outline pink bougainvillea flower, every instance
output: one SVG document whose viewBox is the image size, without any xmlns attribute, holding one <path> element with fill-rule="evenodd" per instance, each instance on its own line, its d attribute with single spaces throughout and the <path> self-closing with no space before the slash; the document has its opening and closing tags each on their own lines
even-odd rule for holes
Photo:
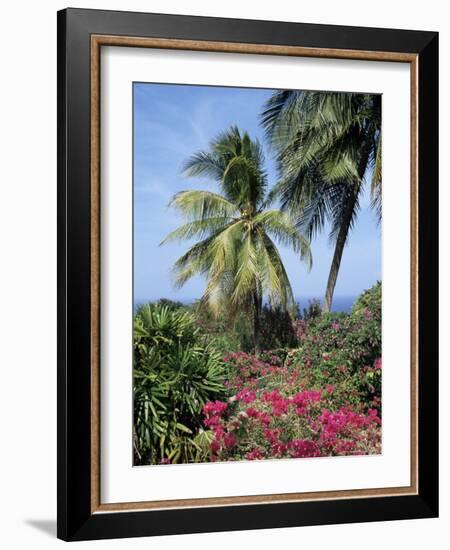
<svg viewBox="0 0 450 550">
<path fill-rule="evenodd" d="M 318 444 L 314 441 L 305 439 L 300 439 L 291 441 L 291 449 L 292 447 L 291 456 L 294 458 L 312 457 L 316 457 L 321 456 L 320 448 Z"/>
<path fill-rule="evenodd" d="M 221 418 L 217 416 L 213 416 L 206 418 L 204 421 L 205 426 L 209 427 L 213 429 L 214 429 L 219 426 L 221 422 Z"/>
<path fill-rule="evenodd" d="M 213 427 L 213 430 L 215 434 L 217 440 L 218 440 L 223 436 L 224 432 L 224 428 L 220 425 L 217 425 Z"/>
<path fill-rule="evenodd" d="M 236 443 L 236 439 L 235 435 L 231 433 L 228 433 L 223 436 L 223 440 L 226 447 L 228 449 L 232 448 Z"/>
<path fill-rule="evenodd" d="M 272 456 L 276 456 L 280 457 L 284 455 L 288 449 L 288 445 L 284 443 L 277 441 L 276 442 L 272 444 L 271 450 Z"/>
<path fill-rule="evenodd" d="M 255 408 L 251 407 L 250 407 L 246 409 L 246 413 L 248 417 L 253 418 L 257 418 L 258 416 L 258 412 Z"/>
<path fill-rule="evenodd" d="M 249 404 L 256 400 L 256 393 L 252 390 L 244 388 L 236 394 L 237 399 L 242 401 L 247 404 Z"/>
<path fill-rule="evenodd" d="M 221 416 L 225 411 L 228 407 L 228 403 L 219 401 L 216 401 L 212 402 L 208 402 L 204 405 L 203 409 L 203 413 L 206 417 L 215 416 Z"/>
<path fill-rule="evenodd" d="M 315 402 L 319 402 L 321 398 L 321 391 L 309 390 L 311 391 L 305 390 L 307 391 L 300 392 L 296 394 L 292 397 L 292 403 L 296 405 L 297 409 L 301 409 L 303 415 L 303 410 L 308 406 Z"/>
<path fill-rule="evenodd" d="M 258 448 L 256 448 L 246 453 L 246 455 L 245 455 L 247 460 L 259 460 L 263 458 L 263 456 Z"/>
<path fill-rule="evenodd" d="M 269 414 L 265 412 L 263 412 L 258 414 L 258 417 L 262 424 L 266 425 L 264 426 L 268 426 L 271 424 L 272 420 Z"/>
<path fill-rule="evenodd" d="M 268 402 L 273 402 L 282 399 L 282 397 L 278 390 L 272 390 L 274 391 L 264 392 L 262 397 L 263 401 Z"/>
<path fill-rule="evenodd" d="M 211 442 L 210 447 L 213 454 L 215 454 L 220 450 L 221 446 L 220 442 L 216 439 Z"/>
<path fill-rule="evenodd" d="M 288 412 L 289 402 L 288 400 L 280 400 L 278 401 L 274 401 L 272 404 L 272 414 L 276 417 L 278 417 Z"/>
</svg>

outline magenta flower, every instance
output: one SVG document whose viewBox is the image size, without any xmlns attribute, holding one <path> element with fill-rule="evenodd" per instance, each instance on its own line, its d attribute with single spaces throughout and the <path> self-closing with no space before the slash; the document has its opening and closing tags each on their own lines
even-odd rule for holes
<svg viewBox="0 0 450 550">
<path fill-rule="evenodd" d="M 255 448 L 247 453 L 246 455 L 246 459 L 249 460 L 258 460 L 263 458 L 263 457 L 259 449 L 257 448 Z"/>
<path fill-rule="evenodd" d="M 382 368 L 382 361 L 381 357 L 375 360 L 373 368 L 375 369 L 373 370 L 381 370 Z"/>
<path fill-rule="evenodd" d="M 236 438 L 233 433 L 228 433 L 223 436 L 223 440 L 226 447 L 228 449 L 232 448 L 236 443 Z"/>
<path fill-rule="evenodd" d="M 213 402 L 208 402 L 204 405 L 203 410 L 204 415 L 207 417 L 216 416 L 220 416 L 224 413 L 228 406 L 227 402 L 215 401 Z"/>
<path fill-rule="evenodd" d="M 237 399 L 241 400 L 242 401 L 247 404 L 249 404 L 256 400 L 256 393 L 252 390 L 247 389 L 243 389 L 236 394 Z"/>
<path fill-rule="evenodd" d="M 216 439 L 211 442 L 210 447 L 213 454 L 215 454 L 219 451 L 221 447 L 220 442 Z"/>
<path fill-rule="evenodd" d="M 316 457 L 321 456 L 320 448 L 317 443 L 311 440 L 303 439 L 299 439 L 291 442 L 292 452 L 291 450 L 291 455 L 293 458 Z"/>
</svg>

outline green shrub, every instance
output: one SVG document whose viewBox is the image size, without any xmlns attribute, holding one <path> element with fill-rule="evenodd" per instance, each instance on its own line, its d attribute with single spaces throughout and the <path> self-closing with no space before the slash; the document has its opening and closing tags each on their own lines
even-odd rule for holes
<svg viewBox="0 0 450 550">
<path fill-rule="evenodd" d="M 213 344 L 216 349 L 224 353 L 246 349 L 254 344 L 250 324 L 245 315 L 240 315 L 234 319 L 230 319 L 224 311 L 219 316 L 215 316 L 207 305 L 201 301 L 197 301 L 191 307 L 192 313 L 200 330 L 200 334 L 206 342 Z"/>
<path fill-rule="evenodd" d="M 302 314 L 300 311 L 298 317 L 306 321 L 311 319 L 316 318 L 322 315 L 322 310 L 320 301 L 317 299 L 311 299 L 307 307 L 303 309 Z"/>
<path fill-rule="evenodd" d="M 287 359 L 287 365 L 302 365 L 302 375 L 308 388 L 324 387 L 325 384 L 336 385 L 335 397 L 338 404 L 356 406 L 359 401 L 369 407 L 376 408 L 381 415 L 381 370 L 377 363 L 382 354 L 381 339 L 381 283 L 378 283 L 366 291 L 356 300 L 350 315 L 342 313 L 330 313 L 317 317 L 297 321 L 295 325 L 298 339 L 298 349 L 291 351 Z"/>
<path fill-rule="evenodd" d="M 364 315 L 365 311 L 366 310 L 370 311 L 373 315 L 381 320 L 382 292 L 382 286 L 379 280 L 374 286 L 369 289 L 364 291 L 357 299 L 354 303 L 352 309 L 352 315 Z"/>
<path fill-rule="evenodd" d="M 184 310 L 157 305 L 145 305 L 137 311 L 134 321 L 134 448 L 135 464 L 149 464 L 185 462 L 200 460 L 208 444 L 208 434 L 202 430 L 200 414 L 205 402 L 222 397 L 224 393 L 225 368 L 220 354 L 211 346 L 201 341 L 198 328 L 192 315 Z"/>
<path fill-rule="evenodd" d="M 186 311 L 188 310 L 189 306 L 185 305 L 183 302 L 179 301 L 175 301 L 170 299 L 165 298 L 161 298 L 155 302 L 154 305 L 157 305 L 161 307 L 166 307 L 170 310 L 175 310 L 182 309 Z"/>
<path fill-rule="evenodd" d="M 207 337 L 209 342 L 212 338 L 217 349 L 226 353 L 240 351 L 249 352 L 254 350 L 253 321 L 245 314 L 241 314 L 232 319 L 224 312 L 217 317 L 213 315 L 206 305 L 196 301 L 191 310 L 195 317 L 203 335 Z M 262 349 L 267 350 L 286 347 L 294 347 L 296 343 L 296 336 L 291 316 L 279 306 L 265 304 L 262 309 L 260 317 L 260 339 Z"/>
<path fill-rule="evenodd" d="M 264 350 L 271 350 L 276 348 L 291 347 L 295 346 L 296 342 L 296 336 L 291 316 L 281 306 L 265 304 L 262 309 L 260 320 L 260 331 L 261 345 Z"/>
</svg>

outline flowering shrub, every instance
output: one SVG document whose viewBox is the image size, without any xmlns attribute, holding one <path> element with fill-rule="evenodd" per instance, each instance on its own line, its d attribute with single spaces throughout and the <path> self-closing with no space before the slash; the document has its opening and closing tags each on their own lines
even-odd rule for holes
<svg viewBox="0 0 450 550">
<path fill-rule="evenodd" d="M 350 315 L 330 313 L 306 321 L 302 320 L 296 321 L 295 328 L 299 346 L 296 360 L 303 361 L 308 361 L 315 365 L 321 362 L 324 357 L 332 357 L 336 360 L 346 364 L 350 372 L 356 372 L 361 368 L 373 364 L 376 359 L 381 356 L 381 284 L 377 283 L 374 287 L 363 293 L 356 301 Z"/>
<path fill-rule="evenodd" d="M 224 319 L 210 319 L 207 313 L 192 316 L 182 308 L 142 309 L 137 313 L 135 323 L 135 463 L 173 464 L 179 462 L 254 460 L 273 458 L 304 458 L 376 454 L 381 452 L 381 391 L 382 369 L 381 346 L 381 283 L 363 293 L 355 303 L 350 314 L 322 314 L 313 303 L 300 319 L 291 324 L 292 333 L 283 325 L 270 341 L 276 347 L 254 354 L 243 351 L 224 351 L 247 349 L 245 331 L 238 337 L 243 321 L 239 320 L 229 334 Z M 269 321 L 275 326 L 281 319 L 274 315 Z"/>
<path fill-rule="evenodd" d="M 276 371 L 271 371 L 264 387 L 260 387 L 260 379 L 245 375 L 246 385 L 226 402 L 207 403 L 203 409 L 205 424 L 211 429 L 214 438 L 210 446 L 211 460 L 257 460 L 267 458 L 293 458 L 350 455 L 375 454 L 380 452 L 381 444 L 380 418 L 376 409 L 369 409 L 365 412 L 355 410 L 343 406 L 338 408 L 334 399 L 335 386 L 329 384 L 322 390 L 298 390 L 302 385 L 292 371 L 285 380 L 286 384 L 279 387 L 280 377 L 285 377 L 286 373 L 279 366 Z"/>
<path fill-rule="evenodd" d="M 299 340 L 299 347 L 288 354 L 286 365 L 302 365 L 302 377 L 308 387 L 323 387 L 327 384 L 335 384 L 335 400 L 342 406 L 376 408 L 380 416 L 381 414 L 381 284 L 377 283 L 374 287 L 363 293 L 355 303 L 351 315 L 339 314 L 328 314 L 305 321 L 301 320 L 296 322 L 296 333 Z"/>
<path fill-rule="evenodd" d="M 211 431 L 210 460 L 257 460 L 267 458 L 289 458 L 373 454 L 381 452 L 381 288 L 380 283 L 360 297 L 350 314 L 328 314 L 297 321 L 294 326 L 299 347 L 289 351 L 285 349 L 261 352 L 258 356 L 240 352 L 226 354 L 224 358 L 229 374 L 226 384 L 230 396 L 227 402 L 208 404 L 203 408 L 204 423 Z"/>
</svg>

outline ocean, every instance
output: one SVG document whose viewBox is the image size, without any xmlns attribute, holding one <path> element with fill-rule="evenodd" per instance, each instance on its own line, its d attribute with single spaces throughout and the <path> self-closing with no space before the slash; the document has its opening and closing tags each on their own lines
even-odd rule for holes
<svg viewBox="0 0 450 550">
<path fill-rule="evenodd" d="M 357 296 L 337 296 L 333 298 L 332 309 L 333 312 L 340 312 L 349 313 Z M 322 305 L 323 299 L 319 297 L 297 297 L 296 300 L 301 310 L 308 307 L 313 300 L 318 300 Z M 136 311 L 139 306 L 148 302 L 156 301 L 160 298 L 154 298 L 152 299 L 136 299 L 134 302 L 134 310 Z M 187 305 L 191 304 L 198 299 L 196 298 L 186 298 L 174 297 L 173 301 L 179 301 Z"/>
<path fill-rule="evenodd" d="M 335 296 L 333 299 L 331 311 L 335 312 L 340 312 L 349 313 L 357 296 Z M 322 305 L 323 299 L 319 297 L 300 297 L 295 299 L 302 310 L 308 307 L 309 303 L 314 299 L 318 300 Z"/>
</svg>

